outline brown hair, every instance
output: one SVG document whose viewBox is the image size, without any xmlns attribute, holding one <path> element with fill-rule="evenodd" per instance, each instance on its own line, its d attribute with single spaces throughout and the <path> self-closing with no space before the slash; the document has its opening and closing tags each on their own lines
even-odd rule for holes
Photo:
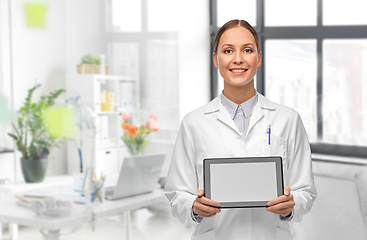
<svg viewBox="0 0 367 240">
<path fill-rule="evenodd" d="M 214 53 L 217 54 L 218 47 L 220 39 L 223 34 L 226 30 L 240 26 L 243 27 L 251 32 L 254 37 L 256 45 L 258 52 L 260 52 L 260 45 L 259 38 L 255 29 L 247 22 L 248 21 L 235 19 L 236 20 L 233 20 L 229 21 L 222 26 L 218 31 L 215 38 L 214 45 Z"/>
</svg>

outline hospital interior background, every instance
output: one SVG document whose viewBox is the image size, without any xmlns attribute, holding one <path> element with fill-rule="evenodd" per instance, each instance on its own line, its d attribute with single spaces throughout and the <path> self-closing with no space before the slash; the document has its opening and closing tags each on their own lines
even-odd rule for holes
<svg viewBox="0 0 367 240">
<path fill-rule="evenodd" d="M 162 152 L 167 153 L 159 178 L 164 183 L 180 122 L 187 113 L 207 103 L 223 90 L 223 80 L 212 64 L 212 53 L 214 37 L 221 25 L 232 19 L 245 19 L 258 31 L 264 61 L 255 78 L 256 89 L 273 101 L 293 108 L 299 112 L 311 144 L 313 168 L 318 196 L 311 211 L 298 223 L 291 223 L 294 239 L 367 239 L 367 106 L 367 1 L 363 0 L 210 0 L 133 0 L 0 0 L 0 150 L 0 199 L 15 190 L 8 187 L 18 183 L 26 186 L 21 168 L 20 153 L 7 133 L 12 133 L 11 119 L 24 103 L 28 90 L 38 84 L 42 85 L 34 93 L 35 102 L 40 96 L 59 89 L 67 89 L 56 100 L 56 106 L 67 106 L 66 100 L 82 94 L 92 98 L 99 97 L 100 92 L 91 92 L 94 75 L 79 74 L 77 68 L 83 57 L 89 54 L 103 60 L 100 66 L 108 66 L 108 76 L 133 80 L 131 86 L 102 84 L 104 92 L 113 92 L 118 103 L 112 112 L 97 114 L 100 138 L 96 146 L 96 160 L 103 170 L 104 155 L 97 152 L 98 148 L 115 151 L 114 160 L 119 165 L 128 152 L 121 138 L 122 133 L 120 114 L 125 111 L 131 111 L 131 117 L 142 121 L 152 113 L 156 115 L 159 130 L 149 134 L 148 143 L 142 154 Z M 128 234 L 133 239 L 190 239 L 192 229 L 184 227 L 171 213 L 169 203 L 164 200 L 131 211 L 130 227 L 126 229 L 127 221 L 122 214 L 98 219 L 94 230 L 87 220 L 75 232 L 68 234 L 72 229 L 62 229 L 61 239 L 129 239 Z M 44 184 L 56 177 L 72 177 L 74 168 L 70 167 L 78 164 L 78 153 L 72 137 L 63 141 L 50 152 Z M 38 228 L 19 224 L 15 230 L 9 222 L 2 220 L 0 205 L 1 239 L 44 239 Z M 90 76 L 90 84 L 78 85 L 78 78 Z M 80 92 L 68 91 L 71 82 L 75 83 Z"/>
</svg>

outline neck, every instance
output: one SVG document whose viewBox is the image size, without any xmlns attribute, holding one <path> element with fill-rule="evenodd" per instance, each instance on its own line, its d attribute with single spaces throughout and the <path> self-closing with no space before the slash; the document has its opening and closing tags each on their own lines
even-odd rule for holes
<svg viewBox="0 0 367 240">
<path fill-rule="evenodd" d="M 224 88 L 223 93 L 225 97 L 226 97 L 233 102 L 237 104 L 241 104 L 246 101 L 255 96 L 255 94 L 254 81 L 252 80 L 251 82 L 243 86 L 234 86 L 227 84 L 224 80 Z"/>
</svg>

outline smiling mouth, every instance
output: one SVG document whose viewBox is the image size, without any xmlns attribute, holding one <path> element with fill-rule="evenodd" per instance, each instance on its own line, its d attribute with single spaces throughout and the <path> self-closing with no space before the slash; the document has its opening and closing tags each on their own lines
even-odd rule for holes
<svg viewBox="0 0 367 240">
<path fill-rule="evenodd" d="M 249 69 L 230 69 L 231 72 L 238 73 L 242 73 L 247 71 Z"/>
</svg>

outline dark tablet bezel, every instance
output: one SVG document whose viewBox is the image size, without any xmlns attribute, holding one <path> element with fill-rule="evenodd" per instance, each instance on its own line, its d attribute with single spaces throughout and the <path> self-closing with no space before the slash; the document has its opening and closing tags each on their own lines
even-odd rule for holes
<svg viewBox="0 0 367 240">
<path fill-rule="evenodd" d="M 284 194 L 283 169 L 282 162 L 282 158 L 279 156 L 271 156 L 267 157 L 247 157 L 225 158 L 207 158 L 203 160 L 204 185 L 204 196 L 209 199 L 211 199 L 211 193 L 210 170 L 210 166 L 213 164 L 223 164 L 244 163 L 248 163 L 271 162 L 275 162 L 276 166 L 277 191 L 278 198 Z M 221 204 L 221 208 L 249 208 L 262 207 L 266 207 L 268 201 L 245 201 L 241 202 L 218 202 Z"/>
</svg>

